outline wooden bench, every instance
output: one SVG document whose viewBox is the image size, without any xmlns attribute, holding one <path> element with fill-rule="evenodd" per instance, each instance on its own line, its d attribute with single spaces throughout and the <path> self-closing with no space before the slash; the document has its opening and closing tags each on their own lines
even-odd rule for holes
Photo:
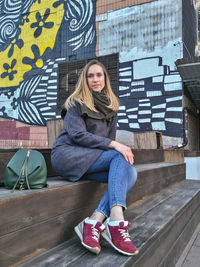
<svg viewBox="0 0 200 267">
<path fill-rule="evenodd" d="M 50 160 L 50 149 L 40 150 L 45 157 L 48 169 L 48 187 L 38 190 L 29 190 L 21 191 L 15 190 L 14 194 L 2 187 L 0 189 L 0 212 L 1 216 L 0 225 L 0 267 L 16 266 L 52 248 L 73 237 L 73 227 L 87 215 L 90 215 L 96 206 L 106 189 L 106 184 L 88 181 L 82 181 L 74 183 L 68 182 L 63 178 L 55 175 L 51 167 Z M 134 150 L 136 161 L 135 165 L 138 172 L 138 179 L 133 189 L 129 192 L 126 205 L 130 206 L 156 193 L 169 186 L 184 180 L 185 176 L 185 163 L 170 163 L 164 162 L 164 155 L 163 150 Z M 0 150 L 2 166 L 5 166 L 16 150 Z M 131 216 L 135 214 L 130 211 L 130 221 L 135 220 Z M 81 245 L 76 240 L 78 248 Z M 4 171 L 1 167 L 1 174 Z"/>
</svg>

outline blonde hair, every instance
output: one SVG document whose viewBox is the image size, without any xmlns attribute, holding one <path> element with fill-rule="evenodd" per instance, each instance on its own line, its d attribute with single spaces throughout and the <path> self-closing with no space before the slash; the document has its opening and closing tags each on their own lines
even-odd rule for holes
<svg viewBox="0 0 200 267">
<path fill-rule="evenodd" d="M 117 111 L 119 107 L 119 103 L 118 99 L 113 92 L 111 88 L 111 86 L 108 74 L 106 69 L 104 65 L 98 61 L 96 60 L 91 60 L 90 62 L 86 64 L 82 71 L 77 84 L 76 87 L 75 91 L 70 95 L 66 101 L 65 100 L 64 107 L 65 109 L 69 109 L 70 107 L 75 105 L 75 102 L 82 104 L 84 103 L 89 109 L 94 111 L 97 112 L 97 111 L 94 106 L 91 90 L 89 89 L 87 81 L 87 73 L 90 66 L 94 65 L 98 65 L 103 69 L 105 80 L 105 86 L 102 91 L 103 92 L 104 92 L 110 101 L 110 105 L 107 107 L 111 109 L 111 110 L 115 110 Z"/>
</svg>

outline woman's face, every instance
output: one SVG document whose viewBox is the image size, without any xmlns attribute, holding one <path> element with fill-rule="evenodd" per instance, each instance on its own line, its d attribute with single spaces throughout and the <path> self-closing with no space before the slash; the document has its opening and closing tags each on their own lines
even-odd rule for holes
<svg viewBox="0 0 200 267">
<path fill-rule="evenodd" d="M 96 92 L 101 92 L 105 86 L 105 80 L 104 73 L 102 67 L 96 64 L 89 66 L 89 68 L 87 74 L 87 81 L 89 89 L 90 89 Z"/>
</svg>

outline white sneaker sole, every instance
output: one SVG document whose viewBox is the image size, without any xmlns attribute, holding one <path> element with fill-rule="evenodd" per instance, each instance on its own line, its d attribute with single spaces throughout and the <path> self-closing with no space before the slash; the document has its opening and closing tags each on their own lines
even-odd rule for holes
<svg viewBox="0 0 200 267">
<path fill-rule="evenodd" d="M 114 245 L 108 235 L 107 230 L 107 228 L 102 234 L 103 238 L 115 249 L 119 252 L 126 255 L 130 256 L 137 255 L 139 252 L 139 250 L 137 250 L 133 253 L 126 252 L 122 250 L 121 250 Z"/>
<path fill-rule="evenodd" d="M 93 248 L 87 245 L 83 242 L 82 233 L 82 226 L 83 222 L 79 223 L 74 229 L 74 230 L 81 241 L 81 244 L 87 249 L 91 252 L 97 255 L 99 254 L 101 250 L 97 247 Z"/>
</svg>

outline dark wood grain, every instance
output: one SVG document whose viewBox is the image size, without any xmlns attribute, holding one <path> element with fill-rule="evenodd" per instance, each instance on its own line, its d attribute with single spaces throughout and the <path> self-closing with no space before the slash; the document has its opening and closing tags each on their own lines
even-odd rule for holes
<svg viewBox="0 0 200 267">
<path fill-rule="evenodd" d="M 93 266 L 100 267 L 107 266 L 108 261 L 110 266 L 132 266 L 137 267 L 174 266 L 177 258 L 179 257 L 188 240 L 194 231 L 196 226 L 200 220 L 200 181 L 182 181 L 140 201 L 133 203 L 126 212 L 126 217 L 131 222 L 130 233 L 133 241 L 140 250 L 139 255 L 132 257 L 123 256 L 115 251 L 112 247 L 105 242 L 101 242 L 102 248 L 102 252 L 98 257 L 88 252 L 81 249 L 80 241 L 76 238 L 66 242 L 59 246 L 24 264 L 19 267 L 31 267 L 36 266 L 40 267 L 49 266 L 69 266 L 73 267 L 78 266 Z"/>
<path fill-rule="evenodd" d="M 0 236 L 4 235 L 12 231 L 16 231 L 24 227 L 28 227 L 29 226 L 59 215 L 65 212 L 70 212 L 77 209 L 81 209 L 88 206 L 91 202 L 94 210 L 106 189 L 107 185 L 102 183 L 88 181 L 75 183 L 70 183 L 62 179 L 58 182 L 49 180 L 49 188 L 46 188 L 38 190 L 28 190 L 21 192 L 17 190 L 15 193 L 11 193 L 10 190 L 2 189 L 0 191 L 0 214 L 4 214 L 0 221 Z M 138 200 L 145 196 L 155 193 L 174 182 L 180 177 L 180 179 L 184 179 L 184 170 L 185 164 L 168 164 L 164 163 L 159 165 L 161 166 L 155 169 L 155 164 L 152 166 L 147 165 L 145 171 L 145 165 L 137 167 L 138 171 L 138 179 L 133 189 L 129 192 L 127 201 L 128 205 L 133 202 Z M 178 175 L 177 169 L 179 169 L 180 174 Z"/>
<path fill-rule="evenodd" d="M 90 215 L 97 205 L 106 189 L 106 184 L 100 184 L 96 182 L 85 181 L 74 183 L 69 182 L 60 177 L 48 178 L 49 187 L 38 190 L 26 190 L 21 192 L 17 190 L 12 194 L 4 188 L 0 188 L 0 212 L 1 216 L 0 225 L 0 265 L 3 267 L 7 264 L 15 266 L 65 241 L 73 236 L 73 227 L 85 217 Z M 135 202 L 151 195 L 170 185 L 182 180 L 185 178 L 185 164 L 181 163 L 177 163 L 155 162 L 156 163 L 136 164 L 136 168 L 138 172 L 138 179 L 133 189 L 129 192 L 127 202 L 128 206 Z M 50 149 L 40 150 L 49 162 L 50 159 Z M 136 154 L 138 153 L 138 157 L 142 157 L 145 153 L 139 150 L 135 150 Z M 152 152 L 151 156 L 145 158 L 149 161 L 154 153 L 160 153 L 161 152 Z M 16 151 L 8 151 L 4 154 L 10 155 Z M 108 254 L 113 250 L 108 248 L 107 252 Z"/>
<path fill-rule="evenodd" d="M 142 149 L 133 149 L 133 152 L 135 156 L 135 164 L 153 163 L 158 162 L 162 162 L 164 159 L 163 149 L 154 149 L 150 150 Z M 17 151 L 19 149 L 1 149 L 0 152 L 0 182 L 3 182 L 5 170 L 6 166 L 9 161 Z M 50 148 L 48 149 L 35 149 L 42 153 L 45 159 L 47 166 L 47 176 L 49 177 L 56 176 L 56 174 L 53 169 L 51 163 L 51 150 Z M 55 135 L 57 134 L 56 132 Z"/>
</svg>

